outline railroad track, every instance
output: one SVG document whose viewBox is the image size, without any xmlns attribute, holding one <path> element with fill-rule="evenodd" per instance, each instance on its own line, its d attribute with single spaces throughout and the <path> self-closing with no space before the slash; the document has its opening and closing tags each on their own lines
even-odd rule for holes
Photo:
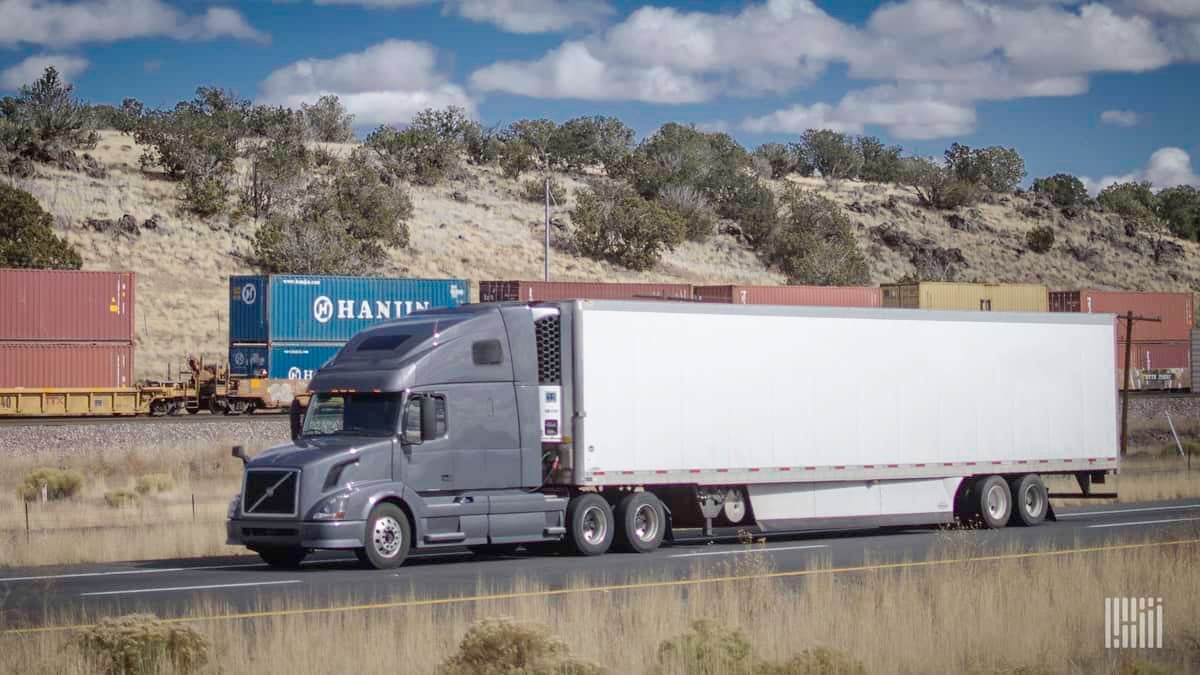
<svg viewBox="0 0 1200 675">
<path fill-rule="evenodd" d="M 280 412 L 263 412 L 239 415 L 225 415 L 202 412 L 192 415 L 148 416 L 143 415 L 63 417 L 0 417 L 0 427 L 9 426 L 61 426 L 120 423 L 149 424 L 178 424 L 213 423 L 248 420 L 286 420 L 287 414 Z"/>
</svg>

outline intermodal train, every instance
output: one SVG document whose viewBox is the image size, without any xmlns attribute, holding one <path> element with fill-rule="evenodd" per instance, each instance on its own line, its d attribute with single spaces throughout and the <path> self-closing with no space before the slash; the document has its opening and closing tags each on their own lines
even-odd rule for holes
<svg viewBox="0 0 1200 675">
<path fill-rule="evenodd" d="M 233 276 L 229 278 L 229 360 L 214 365 L 190 358 L 177 374 L 160 381 L 134 380 L 135 274 L 131 272 L 91 272 L 0 270 L 0 417 L 148 415 L 159 416 L 203 412 L 233 415 L 286 408 L 306 391 L 309 378 L 356 333 L 369 326 L 428 309 L 453 307 L 470 302 L 471 284 L 468 280 L 278 275 Z M 1119 386 L 1124 383 L 1125 350 L 1130 356 L 1129 384 L 1132 390 L 1188 391 L 1200 368 L 1193 293 L 1134 292 L 1091 289 L 1051 290 L 1042 285 L 929 282 L 842 287 L 573 282 L 502 280 L 478 282 L 479 302 L 584 299 L 647 299 L 706 303 L 899 308 L 965 311 L 1131 313 L 1158 321 L 1136 322 L 1131 337 L 1120 323 L 1114 348 Z"/>
</svg>

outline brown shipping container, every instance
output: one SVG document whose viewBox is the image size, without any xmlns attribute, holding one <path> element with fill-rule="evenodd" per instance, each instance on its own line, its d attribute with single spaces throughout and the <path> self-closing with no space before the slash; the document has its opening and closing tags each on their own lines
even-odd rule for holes
<svg viewBox="0 0 1200 675">
<path fill-rule="evenodd" d="M 25 343 L 0 343 L 0 388 L 107 388 L 132 386 L 133 378 L 133 347 L 129 344 L 107 343 L 83 344 Z"/>
<path fill-rule="evenodd" d="M 878 287 L 764 286 L 722 285 L 724 286 L 696 286 L 693 293 L 700 302 L 765 305 L 830 306 L 841 307 L 881 307 L 881 292 Z"/>
<path fill-rule="evenodd" d="M 1148 342 L 1134 341 L 1130 349 L 1131 381 L 1131 389 L 1185 389 L 1191 386 L 1191 347 L 1190 340 L 1176 341 Z M 1125 348 L 1125 341 L 1119 341 L 1116 346 L 1118 387 L 1123 387 Z"/>
<path fill-rule="evenodd" d="M 1108 291 L 1089 289 L 1075 291 L 1054 291 L 1049 294 L 1050 311 L 1062 312 L 1110 313 L 1122 315 L 1132 310 L 1136 316 L 1159 317 L 1162 322 L 1134 322 L 1134 341 L 1173 341 L 1188 340 L 1194 325 L 1193 293 L 1140 292 Z M 1125 321 L 1117 320 L 1119 339 L 1125 340 Z"/>
<path fill-rule="evenodd" d="M 87 342 L 132 342 L 134 333 L 134 297 L 135 275 L 131 272 L 109 272 L 0 269 L 0 340 L 8 341 Z"/>
<path fill-rule="evenodd" d="M 522 302 L 576 299 L 649 299 L 692 300 L 692 286 L 686 284 L 626 283 L 558 282 L 523 281 L 480 281 L 480 302 L 518 301 Z"/>
</svg>

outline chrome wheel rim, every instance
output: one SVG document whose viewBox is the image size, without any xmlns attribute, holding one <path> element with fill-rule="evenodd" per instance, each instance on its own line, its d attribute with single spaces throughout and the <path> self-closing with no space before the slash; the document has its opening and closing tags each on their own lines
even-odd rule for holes
<svg viewBox="0 0 1200 675">
<path fill-rule="evenodd" d="M 652 504 L 642 504 L 637 509 L 634 515 L 634 533 L 638 540 L 644 542 L 649 542 L 654 540 L 657 536 L 659 529 L 659 516 L 658 511 Z"/>
<path fill-rule="evenodd" d="M 598 506 L 590 506 L 584 510 L 581 519 L 581 528 L 584 541 L 591 545 L 597 545 L 603 542 L 606 537 L 608 528 L 607 518 L 603 510 Z"/>
<path fill-rule="evenodd" d="M 1024 491 L 1023 499 L 1026 514 L 1034 518 L 1040 517 L 1045 508 L 1045 500 L 1041 492 L 1035 484 L 1029 484 Z"/>
<path fill-rule="evenodd" d="M 1005 486 L 999 485 L 993 485 L 988 490 L 985 499 L 987 510 L 992 519 L 997 520 L 1003 519 L 1008 514 L 1008 491 Z"/>
<path fill-rule="evenodd" d="M 399 522 L 391 516 L 385 516 L 376 520 L 374 525 L 372 539 L 375 550 L 382 556 L 386 558 L 394 558 L 400 551 L 403 544 L 403 534 Z"/>
</svg>

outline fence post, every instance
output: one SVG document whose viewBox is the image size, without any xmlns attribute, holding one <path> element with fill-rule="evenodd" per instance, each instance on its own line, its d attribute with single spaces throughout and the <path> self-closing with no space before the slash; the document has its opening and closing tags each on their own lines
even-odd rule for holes
<svg viewBox="0 0 1200 675">
<path fill-rule="evenodd" d="M 23 499 L 25 514 L 25 524 L 27 543 L 30 537 L 30 530 L 29 507 L 29 501 L 24 499 Z"/>
<path fill-rule="evenodd" d="M 191 495 L 191 501 L 193 521 L 194 523 L 196 520 L 196 511 L 195 496 L 193 492 Z"/>
</svg>

